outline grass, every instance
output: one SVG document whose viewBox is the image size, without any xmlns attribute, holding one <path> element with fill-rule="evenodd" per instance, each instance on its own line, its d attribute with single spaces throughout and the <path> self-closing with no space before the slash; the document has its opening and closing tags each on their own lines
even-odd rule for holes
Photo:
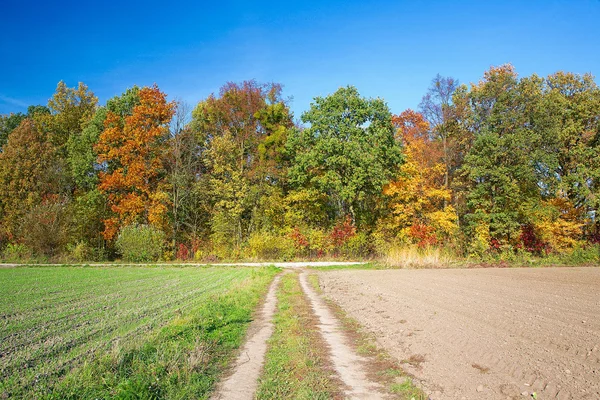
<svg viewBox="0 0 600 400">
<path fill-rule="evenodd" d="M 24 268 L 0 269 L 0 398 L 42 398 L 55 399 L 102 398 L 207 398 L 221 372 L 242 340 L 253 310 L 260 300 L 277 269 L 273 268 L 157 268 L 131 267 L 125 268 L 32 267 Z"/>
<path fill-rule="evenodd" d="M 269 343 L 263 374 L 260 379 L 256 399 L 327 399 L 340 396 L 337 382 L 331 369 L 325 364 L 327 359 L 327 351 L 319 335 L 315 317 L 307 300 L 303 294 L 298 279 L 297 273 L 291 273 L 282 277 L 280 289 L 278 293 L 278 308 L 274 319 L 275 331 Z"/>
<path fill-rule="evenodd" d="M 383 257 L 382 262 L 386 265 L 392 268 L 430 267 L 447 267 L 456 261 L 454 258 L 441 249 L 436 247 L 430 247 L 422 249 L 415 246 L 405 246 L 403 247 L 395 247 L 389 250 L 387 254 Z"/>
<path fill-rule="evenodd" d="M 351 317 L 338 305 L 330 299 L 326 299 L 327 303 L 341 323 L 344 330 L 350 339 L 351 344 L 358 354 L 363 355 L 368 361 L 368 371 L 370 378 L 379 382 L 385 387 L 387 387 L 390 394 L 399 399 L 412 400 L 425 400 L 429 398 L 422 390 L 413 384 L 411 376 L 405 373 L 398 361 L 392 357 L 382 348 L 377 345 L 374 337 L 363 328 L 360 323 Z M 317 274 L 311 274 L 308 278 L 309 282 L 318 293 L 322 293 Z"/>
</svg>

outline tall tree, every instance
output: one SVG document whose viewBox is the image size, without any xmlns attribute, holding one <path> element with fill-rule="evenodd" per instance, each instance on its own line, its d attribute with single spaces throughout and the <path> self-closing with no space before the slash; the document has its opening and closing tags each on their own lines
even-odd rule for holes
<svg viewBox="0 0 600 400">
<path fill-rule="evenodd" d="M 398 240 L 404 242 L 413 242 L 421 246 L 438 244 L 450 239 L 456 230 L 456 214 L 454 208 L 447 204 L 451 196 L 451 192 L 444 184 L 444 173 L 446 169 L 443 163 L 443 154 L 440 142 L 431 138 L 429 134 L 429 125 L 422 115 L 411 110 L 407 110 L 399 115 L 393 117 L 394 124 L 397 128 L 397 140 L 401 141 L 404 147 L 405 163 L 400 167 L 397 178 L 384 187 L 384 194 L 389 197 L 388 204 L 392 214 L 382 222 L 382 228 L 386 229 Z"/>
<path fill-rule="evenodd" d="M 281 96 L 281 86 L 277 84 L 260 84 L 254 81 L 247 81 L 240 84 L 229 83 L 222 87 L 218 97 L 213 95 L 198 104 L 192 114 L 193 118 L 190 127 L 196 134 L 201 145 L 202 158 L 207 176 L 203 181 L 208 182 L 210 188 L 212 211 L 211 223 L 212 239 L 218 245 L 239 248 L 252 231 L 265 228 L 255 216 L 262 215 L 266 198 L 280 198 L 283 182 L 286 174 L 283 151 L 288 132 L 292 126 L 292 116 L 287 105 Z"/>
<path fill-rule="evenodd" d="M 47 139 L 46 135 L 38 129 L 35 123 L 30 119 L 25 119 L 10 135 L 2 153 L 0 153 L 0 228 L 6 236 L 15 240 L 19 239 L 22 220 L 31 209 L 40 204 L 46 198 L 54 194 L 59 190 L 57 161 L 54 147 Z"/>
<path fill-rule="evenodd" d="M 298 187 L 315 188 L 329 196 L 330 202 L 334 205 L 335 219 L 350 215 L 355 223 L 371 225 L 375 217 L 372 212 L 374 201 L 381 193 L 383 186 L 394 176 L 401 161 L 401 148 L 394 138 L 395 131 L 392 122 L 392 116 L 385 102 L 380 99 L 369 99 L 361 97 L 355 87 L 349 86 L 338 90 L 327 97 L 316 97 L 309 110 L 302 115 L 302 121 L 310 125 L 307 129 L 300 130 L 290 137 L 289 145 L 293 155 L 289 176 L 291 183 Z"/>
<path fill-rule="evenodd" d="M 20 113 L 11 113 L 7 115 L 0 115 L 0 153 L 2 150 L 2 148 L 6 143 L 11 132 L 17 128 L 25 118 L 34 118 L 36 114 L 49 114 L 50 110 L 44 106 L 38 105 L 36 106 L 29 106 L 26 114 Z"/>
<path fill-rule="evenodd" d="M 173 219 L 173 239 L 175 243 L 190 243 L 196 241 L 206 234 L 210 213 L 209 195 L 205 177 L 206 168 L 202 158 L 202 143 L 190 127 L 191 109 L 185 102 L 177 101 L 175 114 L 170 127 L 169 150 L 167 160 L 169 181 L 171 189 L 171 211 Z"/>
<path fill-rule="evenodd" d="M 6 144 L 9 135 L 13 130 L 17 128 L 26 117 L 26 115 L 22 113 L 12 113 L 8 115 L 0 115 L 0 152 L 2 151 L 2 147 Z"/>
<path fill-rule="evenodd" d="M 168 231 L 168 189 L 165 177 L 165 153 L 168 136 L 168 127 L 174 112 L 175 105 L 166 101 L 166 95 L 155 86 L 150 88 L 146 87 L 139 90 L 139 104 L 133 107 L 132 114 L 123 119 L 121 115 L 112 111 L 108 112 L 104 123 L 105 129 L 101 134 L 96 148 L 98 152 L 98 162 L 107 164 L 107 171 L 100 173 L 99 189 L 107 195 L 109 204 L 114 216 L 105 220 L 104 238 L 112 240 L 122 227 L 134 223 L 147 223 L 155 226 L 164 231 Z"/>
<path fill-rule="evenodd" d="M 431 127 L 433 135 L 439 139 L 442 143 L 444 157 L 443 162 L 446 167 L 444 178 L 445 187 L 449 186 L 449 173 L 448 168 L 450 155 L 449 154 L 448 138 L 450 131 L 450 124 L 453 119 L 453 112 L 452 101 L 454 92 L 459 86 L 459 82 L 451 77 L 443 77 L 439 74 L 433 79 L 427 92 L 421 101 L 419 108 L 429 123 Z"/>
<path fill-rule="evenodd" d="M 76 88 L 69 88 L 62 80 L 58 84 L 55 92 L 48 102 L 48 107 L 51 114 L 42 115 L 38 122 L 41 128 L 48 132 L 50 141 L 62 152 L 70 136 L 80 134 L 83 128 L 95 113 L 98 101 L 97 97 L 90 91 L 86 85 L 80 82 Z"/>
<path fill-rule="evenodd" d="M 540 147 L 540 138 L 532 127 L 533 116 L 541 98 L 542 80 L 535 76 L 520 81 L 512 65 L 503 65 L 499 67 L 493 67 L 485 73 L 484 79 L 472 87 L 470 92 L 471 114 L 472 125 L 475 130 L 475 139 L 463 167 L 471 184 L 471 189 L 467 197 L 471 226 L 490 233 L 484 234 L 500 244 L 516 244 L 519 239 L 522 225 L 530 222 L 533 209 L 539 204 L 540 196 L 535 169 L 536 165 L 543 161 L 541 153 L 537 151 Z"/>
</svg>

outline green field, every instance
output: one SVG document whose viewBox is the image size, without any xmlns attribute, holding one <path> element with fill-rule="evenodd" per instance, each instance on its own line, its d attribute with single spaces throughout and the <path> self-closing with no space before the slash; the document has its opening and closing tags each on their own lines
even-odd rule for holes
<svg viewBox="0 0 600 400">
<path fill-rule="evenodd" d="M 273 268 L 141 268 L 32 267 L 0 269 L 0 398 L 20 397 L 33 398 L 205 398 L 210 392 L 219 374 L 242 339 L 253 310 L 277 270 Z"/>
</svg>

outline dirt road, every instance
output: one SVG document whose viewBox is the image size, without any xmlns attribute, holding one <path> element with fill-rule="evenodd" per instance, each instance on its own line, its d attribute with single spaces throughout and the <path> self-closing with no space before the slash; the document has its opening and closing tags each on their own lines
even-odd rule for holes
<svg viewBox="0 0 600 400">
<path fill-rule="evenodd" d="M 394 356 L 404 361 L 406 370 L 414 375 L 433 399 L 521 399 L 535 396 L 539 399 L 600 399 L 600 268 L 548 268 L 542 269 L 410 270 L 374 271 L 343 270 L 319 273 L 324 293 L 376 335 L 378 342 Z"/>
<path fill-rule="evenodd" d="M 229 376 L 220 383 L 212 399 L 215 400 L 252 400 L 258 386 L 257 381 L 263 367 L 265 355 L 267 348 L 267 341 L 272 335 L 274 328 L 272 320 L 277 305 L 276 292 L 280 282 L 281 274 L 275 278 L 270 287 L 260 312 L 256 314 L 246 336 L 246 342 L 241 350 Z"/>
</svg>

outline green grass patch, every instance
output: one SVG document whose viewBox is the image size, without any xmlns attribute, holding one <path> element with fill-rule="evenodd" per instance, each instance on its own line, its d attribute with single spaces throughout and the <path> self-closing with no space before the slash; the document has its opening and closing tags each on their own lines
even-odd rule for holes
<svg viewBox="0 0 600 400">
<path fill-rule="evenodd" d="M 269 342 L 263 374 L 260 379 L 257 399 L 327 399 L 335 397 L 338 392 L 338 386 L 333 373 L 325 364 L 327 357 L 327 351 L 317 330 L 315 317 L 307 300 L 304 296 L 299 283 L 297 273 L 282 276 L 280 289 L 278 293 L 278 309 L 274 318 L 275 330 L 273 335 Z"/>
<path fill-rule="evenodd" d="M 274 268 L 156 268 L 133 267 L 125 268 L 33 267 L 0 270 L 0 397 L 69 399 L 84 398 L 206 398 L 222 370 L 241 341 L 254 309 L 278 270 Z"/>
</svg>

